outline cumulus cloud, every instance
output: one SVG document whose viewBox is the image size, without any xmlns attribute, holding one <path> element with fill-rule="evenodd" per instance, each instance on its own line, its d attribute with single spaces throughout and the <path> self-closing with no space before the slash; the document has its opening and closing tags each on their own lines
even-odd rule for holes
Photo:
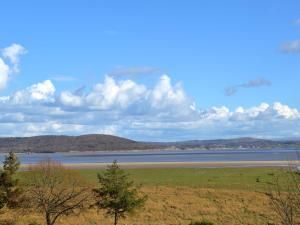
<svg viewBox="0 0 300 225">
<path fill-rule="evenodd" d="M 35 101 L 47 101 L 52 99 L 50 98 L 54 95 L 55 91 L 55 88 L 53 84 L 50 80 L 43 81 L 45 82 L 35 84 L 26 89 L 29 94 L 30 94 L 30 98 Z"/>
<path fill-rule="evenodd" d="M 116 108 L 126 108 L 133 103 L 139 100 L 146 90 L 146 86 L 138 84 L 133 81 L 129 80 L 125 80 L 117 83 L 112 77 L 106 76 L 105 80 L 103 84 L 99 83 L 94 86 L 92 92 L 85 96 L 85 100 L 88 106 L 102 110 Z"/>
<path fill-rule="evenodd" d="M 161 76 L 159 81 L 154 88 L 150 90 L 146 98 L 150 105 L 152 109 L 160 110 L 165 113 L 170 112 L 174 115 L 179 113 L 184 114 L 189 113 L 194 110 L 194 103 L 186 94 L 180 83 L 178 83 L 172 86 L 170 77 L 166 75 Z M 163 111 L 167 109 L 167 111 Z"/>
<path fill-rule="evenodd" d="M 65 106 L 77 107 L 82 106 L 83 102 L 83 100 L 81 96 L 78 96 L 68 91 L 64 91 L 60 94 L 59 99 L 59 101 Z"/>
<path fill-rule="evenodd" d="M 22 90 L 17 91 L 8 96 L 0 96 L 0 136 L 26 136 L 46 134 L 68 134 L 75 135 L 93 133 L 115 134 L 135 139 L 152 140 L 167 140 L 219 138 L 242 136 L 265 137 L 291 137 L 300 133 L 300 113 L 297 109 L 279 102 L 262 104 L 248 108 L 238 107 L 232 110 L 225 106 L 216 106 L 206 109 L 198 109 L 192 98 L 188 96 L 180 83 L 173 84 L 170 77 L 166 75 L 162 75 L 154 86 L 149 87 L 135 82 L 129 79 L 119 80 L 106 76 L 103 82 L 96 84 L 89 90 L 72 92 L 67 90 L 56 93 L 54 84 L 49 80 L 32 85 Z M 255 86 L 260 83 L 252 81 L 244 84 L 244 86 Z"/>
<path fill-rule="evenodd" d="M 0 58 L 0 90 L 4 89 L 5 88 L 7 84 L 11 74 L 20 72 L 19 71 L 19 56 L 26 53 L 26 49 L 20 45 L 16 44 L 12 44 L 12 45 L 1 50 L 2 56 L 4 58 Z M 10 65 L 3 60 L 7 59 L 10 63 Z"/>
<path fill-rule="evenodd" d="M 296 53 L 300 52 L 300 40 L 293 40 L 295 41 L 291 41 L 284 43 L 281 47 L 281 51 L 285 53 Z"/>
<path fill-rule="evenodd" d="M 34 84 L 28 87 L 24 90 L 20 90 L 15 92 L 10 96 L 5 96 L 0 98 L 0 103 L 7 103 L 11 104 L 20 105 L 31 103 L 40 102 L 50 102 L 54 101 L 53 97 L 55 92 L 55 88 L 53 84 L 50 80 L 46 80 L 46 81 L 40 83 Z"/>
<path fill-rule="evenodd" d="M 248 82 L 241 84 L 232 86 L 225 88 L 225 95 L 227 96 L 231 96 L 235 95 L 238 91 L 239 89 L 244 88 L 253 88 L 265 86 L 269 86 L 271 85 L 271 81 L 267 80 L 263 78 L 259 78 L 254 80 L 249 80 Z"/>
<path fill-rule="evenodd" d="M 128 67 L 120 66 L 118 67 L 117 67 L 108 74 L 109 75 L 114 77 L 121 76 L 131 76 L 146 75 L 158 73 L 160 71 L 158 68 L 150 67 Z"/>
<path fill-rule="evenodd" d="M 194 112 L 195 103 L 188 97 L 180 84 L 172 85 L 170 77 L 166 75 L 162 75 L 156 85 L 152 88 L 147 88 L 145 85 L 139 84 L 131 80 L 124 80 L 118 81 L 111 77 L 106 75 L 104 82 L 95 85 L 90 92 L 83 94 L 80 92 L 73 93 L 69 91 L 64 91 L 59 95 L 58 100 L 62 107 L 75 107 L 88 110 L 118 110 L 123 113 L 134 114 L 147 114 L 154 113 L 162 115 L 172 115 L 172 116 Z"/>
<path fill-rule="evenodd" d="M 12 44 L 11 46 L 7 47 L 2 50 L 2 54 L 4 58 L 4 59 L 8 59 L 11 63 L 13 65 L 12 69 L 15 73 L 19 72 L 19 59 L 20 55 L 22 55 L 26 53 L 27 51 L 24 47 L 18 44 Z"/>
</svg>

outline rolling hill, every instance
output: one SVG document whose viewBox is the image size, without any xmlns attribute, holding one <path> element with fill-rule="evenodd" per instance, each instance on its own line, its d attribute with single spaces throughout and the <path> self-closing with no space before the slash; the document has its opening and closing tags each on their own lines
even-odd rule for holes
<svg viewBox="0 0 300 225">
<path fill-rule="evenodd" d="M 142 150 L 165 149 L 179 149 L 183 150 L 188 149 L 202 149 L 206 150 L 213 149 L 259 149 L 282 148 L 289 148 L 300 149 L 300 140 L 270 140 L 251 138 L 248 137 L 244 138 L 229 139 L 207 140 L 193 140 L 177 142 L 140 142 L 124 138 L 111 135 L 95 134 L 89 134 L 91 135 L 71 136 L 59 136 L 53 135 L 45 136 L 23 137 L 4 137 L 0 138 L 0 152 L 7 152 L 11 151 L 18 152 L 59 152 L 82 151 L 106 151 L 129 150 Z"/>
<path fill-rule="evenodd" d="M 0 152 L 6 152 L 10 151 L 21 152 L 58 152 L 81 151 L 102 151 L 125 150 L 131 150 L 136 149 L 141 150 L 150 149 L 156 147 L 150 144 L 146 144 L 141 142 L 138 142 L 128 139 L 110 135 L 101 135 L 91 134 L 93 135 L 71 136 L 45 136 L 23 137 L 18 137 L 0 138 Z"/>
</svg>

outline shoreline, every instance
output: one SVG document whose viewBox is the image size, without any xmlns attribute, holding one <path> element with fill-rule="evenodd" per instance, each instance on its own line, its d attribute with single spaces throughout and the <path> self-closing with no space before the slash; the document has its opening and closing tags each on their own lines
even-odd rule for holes
<svg viewBox="0 0 300 225">
<path fill-rule="evenodd" d="M 107 151 L 103 150 L 91 151 L 48 151 L 34 152 L 14 151 L 14 153 L 22 155 L 43 154 L 47 155 L 48 154 L 64 154 L 71 155 L 92 154 L 102 154 L 125 153 L 145 153 L 164 152 L 168 152 L 166 153 L 173 152 L 209 152 L 207 153 L 214 152 L 220 152 L 224 151 L 229 152 L 245 152 L 252 151 L 250 152 L 273 151 L 300 151 L 300 148 L 213 148 L 209 149 L 197 148 L 187 148 L 183 149 L 179 148 L 154 148 L 152 149 L 146 149 L 140 150 L 142 149 L 120 150 L 111 150 Z M 9 153 L 10 152 L 0 152 L 0 155 L 5 155 Z"/>
<path fill-rule="evenodd" d="M 294 167 L 300 165 L 299 161 L 228 161 L 226 162 L 138 162 L 122 163 L 118 163 L 121 168 L 128 169 L 161 169 L 166 168 L 164 169 L 181 168 L 249 168 L 272 167 Z M 71 169 L 104 169 L 112 163 L 63 163 L 64 166 Z M 24 169 L 36 164 L 22 164 L 20 169 Z"/>
</svg>

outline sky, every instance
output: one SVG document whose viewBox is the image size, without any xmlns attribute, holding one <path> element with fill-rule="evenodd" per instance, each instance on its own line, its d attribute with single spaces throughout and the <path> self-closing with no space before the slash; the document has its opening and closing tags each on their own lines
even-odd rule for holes
<svg viewBox="0 0 300 225">
<path fill-rule="evenodd" d="M 95 133 L 111 134 L 139 140 L 154 141 L 165 141 L 245 137 L 270 138 L 300 138 L 300 98 L 299 94 L 300 74 L 300 2 L 296 0 L 247 0 L 243 1 L 233 0 L 224 1 L 210 0 L 171 1 L 163 0 L 141 1 L 135 0 L 119 1 L 84 0 L 21 1 L 1 1 L 0 26 L 0 136 L 71 135 L 77 135 Z"/>
</svg>

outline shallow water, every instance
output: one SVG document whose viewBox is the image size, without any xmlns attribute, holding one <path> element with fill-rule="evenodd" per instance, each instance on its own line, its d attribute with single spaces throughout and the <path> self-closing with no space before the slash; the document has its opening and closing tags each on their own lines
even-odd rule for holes
<svg viewBox="0 0 300 225">
<path fill-rule="evenodd" d="M 64 163 L 109 163 L 115 160 L 126 163 L 131 162 L 219 162 L 242 161 L 268 161 L 295 160 L 299 159 L 300 154 L 300 150 L 263 150 L 211 150 L 207 151 L 199 150 L 177 151 L 138 151 L 106 152 L 89 152 L 67 153 L 37 153 L 27 154 L 21 153 L 17 154 L 22 164 L 33 164 L 49 158 Z M 0 154 L 0 161 L 4 161 L 5 154 Z"/>
</svg>

